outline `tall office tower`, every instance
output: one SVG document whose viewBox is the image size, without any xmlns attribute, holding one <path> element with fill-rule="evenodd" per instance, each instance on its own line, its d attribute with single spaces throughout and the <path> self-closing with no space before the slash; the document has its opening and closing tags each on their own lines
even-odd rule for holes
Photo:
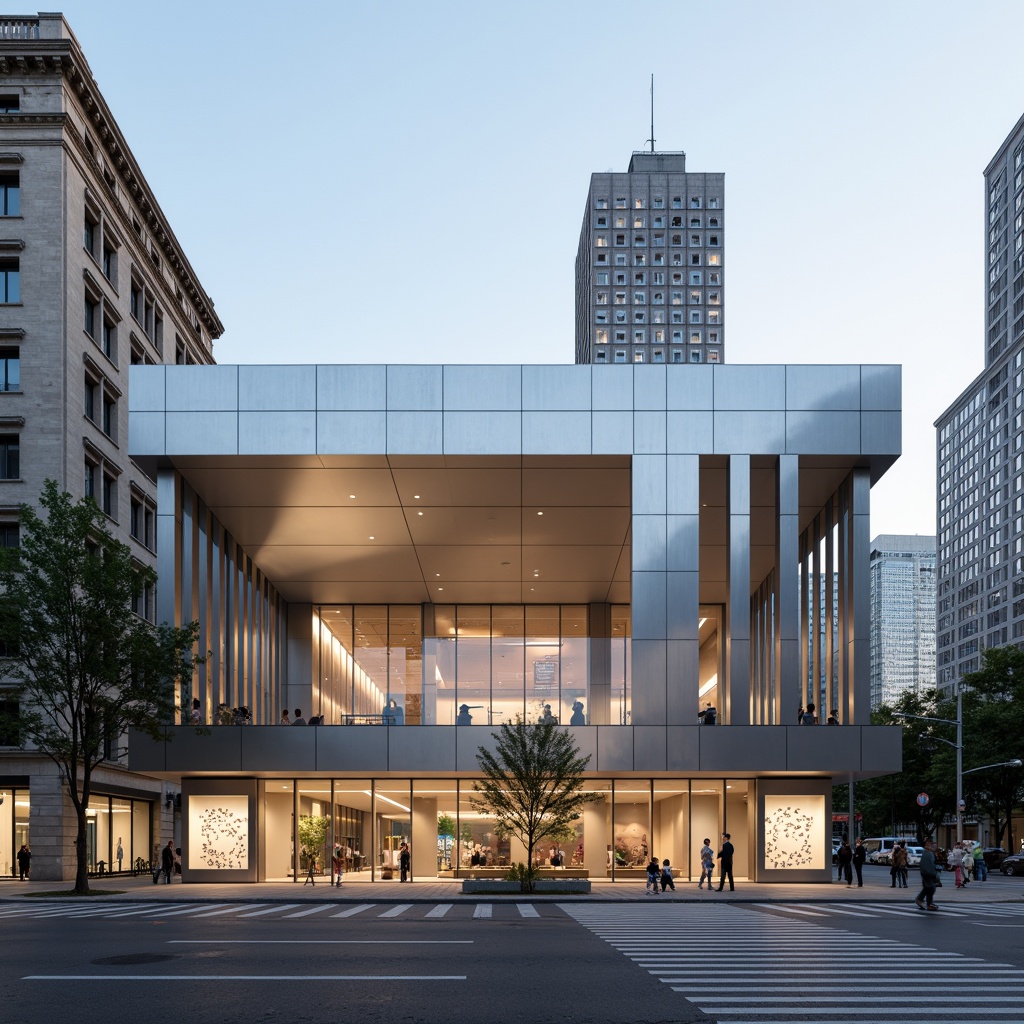
<svg viewBox="0 0 1024 1024">
<path fill-rule="evenodd" d="M 75 497 L 93 496 L 108 517 L 107 525 L 142 564 L 156 565 L 156 482 L 128 453 L 128 367 L 134 363 L 213 363 L 212 341 L 224 330 L 211 301 L 187 259 L 97 85 L 75 37 L 60 13 L 31 17 L 0 16 L 0 443 L 0 544 L 18 545 L 20 503 L 35 503 L 47 478 Z M 0 863 L 13 864 L 12 851 L 31 838 L 34 877 L 72 877 L 74 821 L 52 764 L 17 747 L 18 735 L 4 734 L 0 744 Z M 125 861 L 150 860 L 153 840 L 169 835 L 171 822 L 160 780 L 127 773 L 123 747 L 113 745 L 110 760 L 95 774 L 89 820 L 96 826 L 92 861 L 110 866 L 114 855 L 110 830 L 116 815 Z M 155 622 L 155 594 L 147 593 L 134 611 Z"/>
<path fill-rule="evenodd" d="M 948 689 L 965 674 L 979 669 L 983 650 L 1024 640 L 1024 362 L 1024 117 L 1020 118 L 985 170 L 986 298 L 985 369 L 936 420 L 938 485 L 937 684 Z"/>
<path fill-rule="evenodd" d="M 933 536 L 878 535 L 871 544 L 870 559 L 870 651 L 871 705 L 873 710 L 884 704 L 892 704 L 905 692 L 922 692 L 935 687 L 935 641 L 936 545 Z"/>
<path fill-rule="evenodd" d="M 576 363 L 724 363 L 724 173 L 687 173 L 685 152 L 634 152 L 627 173 L 593 173 L 576 258 Z"/>
</svg>

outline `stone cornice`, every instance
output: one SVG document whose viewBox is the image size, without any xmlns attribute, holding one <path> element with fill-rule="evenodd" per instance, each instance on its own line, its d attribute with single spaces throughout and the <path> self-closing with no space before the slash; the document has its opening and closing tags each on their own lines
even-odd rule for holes
<svg viewBox="0 0 1024 1024">
<path fill-rule="evenodd" d="M 197 315 L 213 340 L 221 336 L 224 328 L 214 310 L 212 301 L 199 282 L 118 126 L 92 75 L 87 62 L 74 40 L 32 40 L 0 40 L 0 76 L 61 75 L 81 105 L 93 136 L 103 148 L 111 167 L 115 169 L 168 265 L 174 272 Z M 66 127 L 69 116 L 65 113 L 0 113 L 0 125 L 40 125 L 53 124 Z"/>
</svg>

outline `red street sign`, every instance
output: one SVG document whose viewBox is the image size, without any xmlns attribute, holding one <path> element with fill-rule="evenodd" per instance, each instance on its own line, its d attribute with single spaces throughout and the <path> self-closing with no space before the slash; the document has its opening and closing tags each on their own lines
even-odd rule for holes
<svg viewBox="0 0 1024 1024">
<path fill-rule="evenodd" d="M 916 800 L 917 804 L 921 807 L 926 807 L 929 802 L 929 797 L 927 793 L 923 792 L 918 794 Z"/>
</svg>

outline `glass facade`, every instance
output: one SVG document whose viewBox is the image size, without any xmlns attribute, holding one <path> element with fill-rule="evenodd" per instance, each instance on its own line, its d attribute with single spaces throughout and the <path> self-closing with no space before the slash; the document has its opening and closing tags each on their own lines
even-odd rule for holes
<svg viewBox="0 0 1024 1024">
<path fill-rule="evenodd" d="M 315 667 L 314 714 L 324 714 L 324 724 L 473 725 L 493 727 L 504 722 L 554 720 L 562 724 L 629 724 L 631 712 L 630 673 L 630 617 L 627 605 L 598 606 L 611 615 L 592 616 L 592 605 L 346 605 L 315 607 L 313 625 Z M 611 625 L 602 630 L 592 618 Z"/>
<path fill-rule="evenodd" d="M 29 789 L 0 788 L 0 863 L 5 877 L 18 877 L 17 852 L 23 844 L 30 846 L 29 837 Z"/>
<path fill-rule="evenodd" d="M 371 881 L 400 881 L 402 844 L 410 850 L 409 879 L 502 877 L 511 865 L 526 861 L 526 850 L 516 838 L 499 835 L 494 818 L 477 804 L 472 782 L 465 779 L 370 778 L 366 779 L 270 779 L 259 782 L 258 799 L 260 881 L 319 879 L 332 875 L 332 850 L 340 848 L 345 879 Z M 587 780 L 584 787 L 592 796 L 570 834 L 540 843 L 534 850 L 533 866 L 543 873 L 564 871 L 567 876 L 623 881 L 642 879 L 651 856 L 670 861 L 677 880 L 698 879 L 700 870 L 698 852 L 706 837 L 718 849 L 723 831 L 730 831 L 736 851 L 735 876 L 748 878 L 752 865 L 754 784 L 746 779 L 630 779 Z M 303 841 L 305 819 L 323 819 L 323 840 L 313 848 Z M 109 837 L 97 813 L 97 849 Z M 187 813 L 197 814 L 205 797 L 192 795 Z"/>
<path fill-rule="evenodd" d="M 151 802 L 114 797 L 93 795 L 90 799 L 86 812 L 86 828 L 88 868 L 89 873 L 98 875 L 120 872 L 136 874 L 149 870 L 154 852 L 151 846 Z"/>
</svg>

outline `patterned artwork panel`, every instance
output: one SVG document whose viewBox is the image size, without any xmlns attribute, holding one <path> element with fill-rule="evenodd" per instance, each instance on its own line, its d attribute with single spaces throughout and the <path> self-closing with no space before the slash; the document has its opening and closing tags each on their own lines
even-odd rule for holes
<svg viewBox="0 0 1024 1024">
<path fill-rule="evenodd" d="M 248 868 L 249 833 L 249 801 L 246 795 L 222 795 L 218 796 L 192 796 L 189 800 L 189 868 L 197 870 L 236 870 Z"/>
<path fill-rule="evenodd" d="M 766 796 L 764 826 L 764 867 L 769 870 L 818 869 L 825 867 L 824 851 L 825 839 L 824 817 L 825 796 Z"/>
</svg>

